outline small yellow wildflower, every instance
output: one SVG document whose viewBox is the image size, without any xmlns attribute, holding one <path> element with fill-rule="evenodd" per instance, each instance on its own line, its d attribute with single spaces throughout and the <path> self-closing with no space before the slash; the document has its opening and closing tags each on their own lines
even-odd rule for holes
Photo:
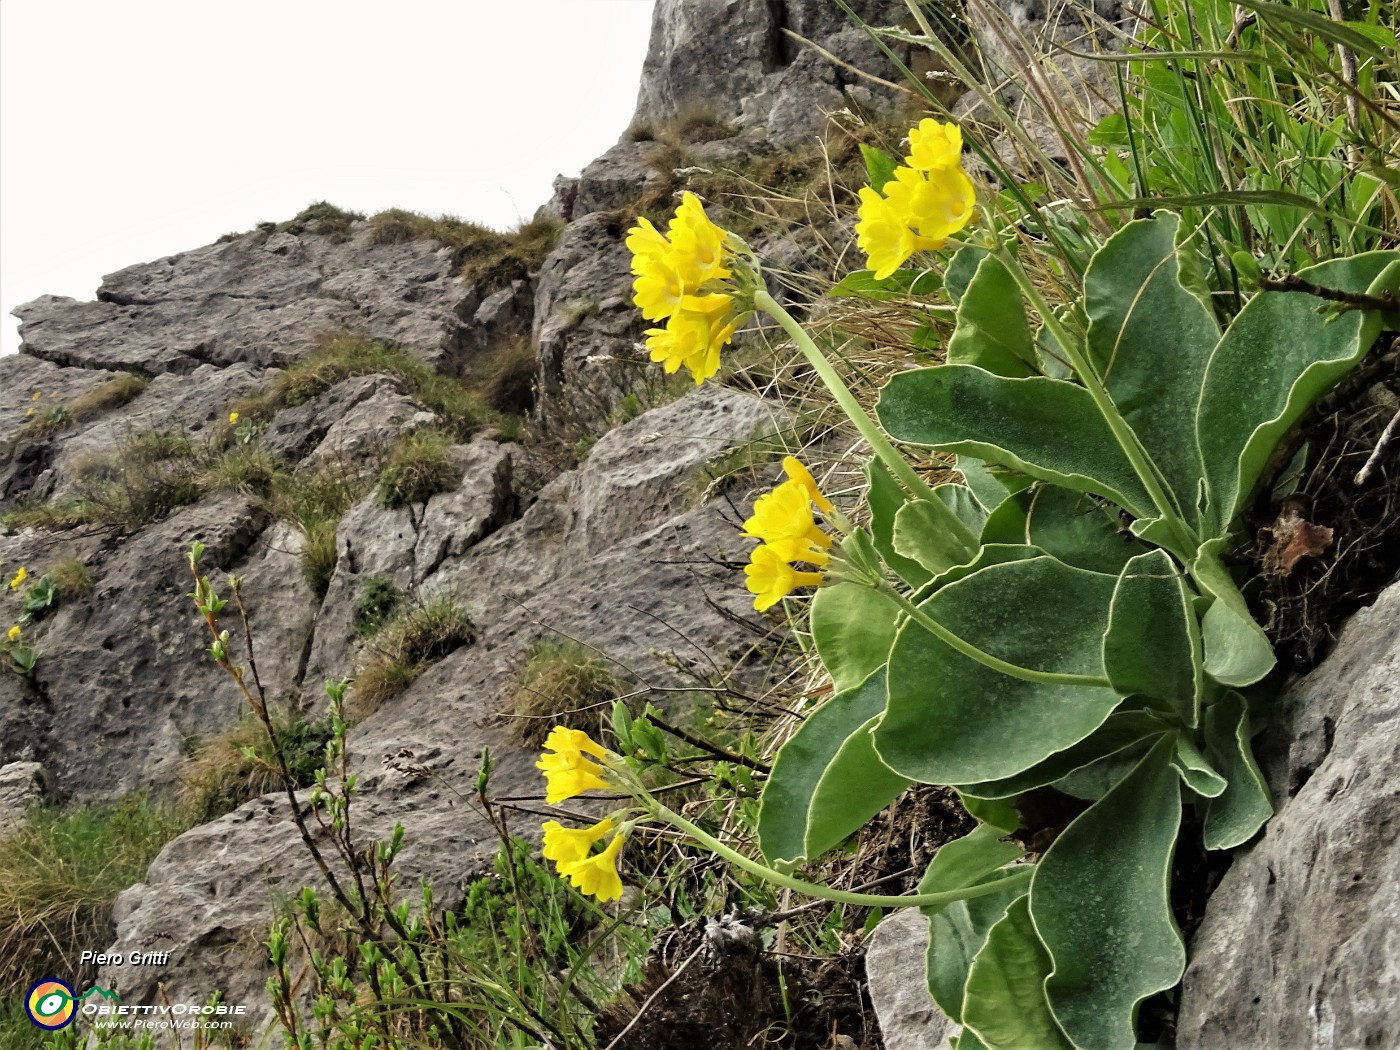
<svg viewBox="0 0 1400 1050">
<path fill-rule="evenodd" d="M 9 589 L 13 591 L 18 589 L 28 577 L 28 573 L 26 568 L 21 566 L 18 571 L 9 583 Z"/>
<path fill-rule="evenodd" d="M 35 407 L 29 407 L 26 411 L 25 416 L 32 416 L 35 412 Z"/>
<path fill-rule="evenodd" d="M 235 411 L 229 414 L 228 419 L 229 425 L 236 425 L 239 419 L 239 413 Z"/>
<path fill-rule="evenodd" d="M 22 635 L 22 631 L 19 625 L 14 625 L 9 630 L 7 634 L 9 641 L 13 643 L 19 642 Z"/>
<path fill-rule="evenodd" d="M 909 131 L 910 153 L 904 160 L 908 166 L 924 171 L 934 171 L 950 169 L 959 166 L 961 162 L 962 137 L 959 126 L 951 123 L 943 124 L 926 117 L 920 124 Z"/>
<path fill-rule="evenodd" d="M 592 844 L 607 836 L 616 827 L 610 817 L 586 829 L 569 829 L 552 820 L 545 822 L 542 827 L 543 833 L 542 855 L 562 869 L 563 865 L 585 859 L 589 854 Z"/>
<path fill-rule="evenodd" d="M 752 515 L 744 522 L 743 534 L 760 540 L 781 557 L 789 561 L 801 560 L 824 566 L 828 560 L 827 550 L 832 546 L 833 538 L 817 526 L 812 515 L 810 496 L 801 483 L 790 479 L 755 501 Z"/>
<path fill-rule="evenodd" d="M 789 479 L 801 487 L 807 494 L 810 501 L 814 504 L 824 513 L 830 514 L 834 511 L 834 507 L 830 500 L 820 491 L 810 471 L 796 457 L 788 456 L 782 460 L 783 468 Z"/>
<path fill-rule="evenodd" d="M 795 570 L 782 555 L 771 546 L 761 545 L 752 552 L 750 563 L 745 567 L 746 585 L 749 592 L 755 595 L 754 609 L 764 611 L 799 587 L 821 586 L 824 573 Z"/>
<path fill-rule="evenodd" d="M 31 401 L 35 401 L 39 400 L 42 396 L 42 391 L 36 389 L 31 396 Z"/>
<path fill-rule="evenodd" d="M 622 894 L 622 884 L 617 868 L 617 859 L 624 841 L 621 834 L 615 836 L 602 852 L 573 862 L 561 863 L 558 867 L 561 875 L 567 877 L 574 886 L 582 892 L 595 897 L 601 902 L 619 899 Z"/>
<path fill-rule="evenodd" d="M 695 296 L 683 296 L 665 328 L 648 330 L 646 344 L 652 360 L 662 364 L 668 374 L 674 373 L 683 365 L 691 372 L 697 386 L 718 372 L 721 348 L 728 343 L 735 329 L 731 312 L 733 297 L 722 292 Z"/>
<path fill-rule="evenodd" d="M 860 251 L 864 252 L 877 281 L 886 278 L 916 252 L 941 248 L 946 238 L 964 228 L 973 218 L 975 209 L 975 188 L 960 164 L 961 134 L 958 126 L 926 119 L 910 131 L 910 154 L 905 158 L 907 166 L 895 167 L 894 178 L 877 189 L 861 187 L 856 229 Z"/>
<path fill-rule="evenodd" d="M 608 753 L 581 731 L 555 725 L 545 742 L 546 753 L 551 750 L 556 754 L 543 753 L 536 765 L 546 775 L 546 802 L 555 805 L 592 789 L 611 790 L 613 786 L 604 778 L 605 768 L 585 755 L 605 758 Z"/>
</svg>

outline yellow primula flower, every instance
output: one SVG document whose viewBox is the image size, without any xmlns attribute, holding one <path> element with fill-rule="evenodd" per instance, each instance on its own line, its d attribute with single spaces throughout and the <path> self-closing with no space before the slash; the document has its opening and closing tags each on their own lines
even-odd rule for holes
<svg viewBox="0 0 1400 1050">
<path fill-rule="evenodd" d="M 625 242 L 632 255 L 631 271 L 637 278 L 634 284 L 634 301 L 647 320 L 662 320 L 682 308 L 684 297 L 697 295 L 708 283 L 730 277 L 730 271 L 725 265 L 727 234 L 707 217 L 699 200 L 694 194 L 686 192 L 668 228 L 668 234 L 663 234 L 645 217 L 639 218 L 637 226 L 629 230 Z"/>
<path fill-rule="evenodd" d="M 612 790 L 613 786 L 605 777 L 605 768 L 585 755 L 607 758 L 608 752 L 589 738 L 585 732 L 555 725 L 545 742 L 546 753 L 551 750 L 556 754 L 543 753 L 536 765 L 546 776 L 546 802 L 555 805 L 590 790 Z"/>
<path fill-rule="evenodd" d="M 9 589 L 14 591 L 27 579 L 28 575 L 26 568 L 22 566 L 9 583 Z"/>
<path fill-rule="evenodd" d="M 918 250 L 927 250 L 936 246 L 934 242 L 918 238 L 910 228 L 905 214 L 868 186 L 859 190 L 858 222 L 855 227 L 858 247 L 865 255 L 876 280 L 885 280 Z"/>
<path fill-rule="evenodd" d="M 9 640 L 13 643 L 19 642 L 22 635 L 22 631 L 19 625 L 14 625 L 9 630 L 7 634 Z"/>
<path fill-rule="evenodd" d="M 961 160 L 962 138 L 959 126 L 953 123 L 943 124 L 931 118 L 925 118 L 920 124 L 909 131 L 910 153 L 905 159 L 906 164 L 913 168 L 931 172 L 959 167 Z"/>
<path fill-rule="evenodd" d="M 743 523 L 743 534 L 760 540 L 776 554 L 787 561 L 805 561 L 821 566 L 827 564 L 829 557 L 827 553 L 834 540 L 816 525 L 811 509 L 811 498 L 803 483 L 790 479 L 755 501 L 752 515 Z"/>
<path fill-rule="evenodd" d="M 547 821 L 542 825 L 543 835 L 542 854 L 546 860 L 554 861 L 561 869 L 563 865 L 581 860 L 588 856 L 593 843 L 605 837 L 615 826 L 610 817 L 586 829 L 573 829 L 564 827 L 556 821 Z"/>
<path fill-rule="evenodd" d="M 884 187 L 884 194 L 891 207 L 898 213 L 919 239 L 928 240 L 932 245 L 919 245 L 916 250 L 942 247 L 944 239 L 962 229 L 973 217 L 975 205 L 975 187 L 961 167 L 925 173 L 901 166 L 895 170 L 895 180 Z"/>
<path fill-rule="evenodd" d="M 32 393 L 31 397 L 31 401 L 35 401 L 39 400 L 42 396 L 42 391 L 37 390 Z"/>
<path fill-rule="evenodd" d="M 228 419 L 229 425 L 236 425 L 239 419 L 239 413 L 235 411 L 229 414 Z"/>
<path fill-rule="evenodd" d="M 750 563 L 745 567 L 746 585 L 749 592 L 755 595 L 754 608 L 761 612 L 775 604 L 798 587 L 819 586 L 823 580 L 824 573 L 795 570 L 781 554 L 771 546 L 765 544 L 758 547 L 751 553 Z"/>
<path fill-rule="evenodd" d="M 807 494 L 810 501 L 814 504 L 824 513 L 830 514 L 834 511 L 834 507 L 830 500 L 820 491 L 813 477 L 804 464 L 794 457 L 789 456 L 784 458 L 782 463 L 784 471 L 790 480 L 800 486 Z"/>
<path fill-rule="evenodd" d="M 617 860 L 625 838 L 620 834 L 615 836 L 602 852 L 576 861 L 562 863 L 558 866 L 560 875 L 567 877 L 572 884 L 583 893 L 593 896 L 601 902 L 619 899 L 622 894 L 622 884 L 617 868 Z"/>
<path fill-rule="evenodd" d="M 735 330 L 732 314 L 733 296 L 721 292 L 684 297 L 664 328 L 648 330 L 646 344 L 652 361 L 661 363 L 668 374 L 676 372 L 683 364 L 691 373 L 697 386 L 718 372 L 722 347 L 728 344 Z"/>
<path fill-rule="evenodd" d="M 724 266 L 726 233 L 708 218 L 699 199 L 692 193 L 683 193 L 682 200 L 669 227 L 670 239 L 677 256 L 682 262 L 677 268 L 696 290 L 708 281 L 729 278 L 731 272 Z"/>
<path fill-rule="evenodd" d="M 634 301 L 646 320 L 660 320 L 669 316 L 679 305 L 686 292 L 685 282 L 676 266 L 675 253 L 669 241 L 643 216 L 638 225 L 630 230 L 626 240 L 627 247 L 634 253 L 631 268 L 636 278 L 634 282 Z"/>
</svg>

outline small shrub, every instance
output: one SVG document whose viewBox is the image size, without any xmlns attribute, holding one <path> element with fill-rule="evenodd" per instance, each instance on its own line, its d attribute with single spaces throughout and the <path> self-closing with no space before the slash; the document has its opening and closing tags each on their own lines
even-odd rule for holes
<svg viewBox="0 0 1400 1050">
<path fill-rule="evenodd" d="M 207 823 L 253 799 L 282 787 L 275 754 L 262 723 L 250 715 L 229 730 L 196 745 L 175 798 L 182 814 L 194 825 Z M 322 767 L 324 747 L 331 737 L 331 728 L 326 720 L 311 721 L 290 714 L 277 714 L 272 721 L 294 782 L 299 788 L 314 783 L 316 771 Z"/>
<path fill-rule="evenodd" d="M 376 576 L 368 579 L 365 583 L 354 612 L 354 626 L 359 637 L 367 638 L 378 632 L 394 615 L 401 608 L 405 595 L 388 577 Z"/>
<path fill-rule="evenodd" d="M 441 593 L 400 611 L 376 634 L 367 658 L 354 682 L 353 695 L 361 718 L 373 711 L 379 704 L 400 694 L 432 664 L 475 638 L 475 629 L 467 609 L 451 595 Z"/>
<path fill-rule="evenodd" d="M 115 804 L 95 803 L 67 811 L 45 808 L 34 811 L 28 824 L 0 843 L 0 999 L 16 1000 L 37 975 L 49 974 L 79 983 L 91 974 L 78 971 L 80 952 L 111 942 L 110 905 L 119 892 L 143 878 L 149 864 L 163 845 L 187 826 L 171 811 L 138 794 Z"/>
<path fill-rule="evenodd" d="M 197 501 L 201 494 L 198 455 L 188 438 L 183 435 L 158 432 L 146 432 L 127 436 L 114 452 L 89 458 L 76 466 L 76 487 L 86 508 L 87 520 L 117 525 L 130 533 L 168 515 L 174 509 Z"/>
<path fill-rule="evenodd" d="M 277 231 L 299 235 L 305 232 L 328 236 L 337 241 L 347 240 L 353 223 L 364 220 L 365 216 L 361 213 L 341 209 L 325 201 L 320 201 L 310 205 L 291 220 L 277 225 Z"/>
<path fill-rule="evenodd" d="M 530 647 L 520 681 L 508 705 L 518 738 L 529 748 L 541 747 L 551 727 L 557 723 L 585 731 L 595 738 L 609 725 L 612 703 L 627 687 L 615 672 L 613 663 L 599 653 L 573 642 L 541 641 Z"/>
<path fill-rule="evenodd" d="M 422 428 L 400 437 L 389 450 L 387 461 L 378 478 L 377 500 L 384 508 L 395 508 L 423 502 L 435 494 L 451 489 L 459 481 L 458 473 L 448 456 L 453 444 L 452 436 L 436 428 Z"/>
</svg>

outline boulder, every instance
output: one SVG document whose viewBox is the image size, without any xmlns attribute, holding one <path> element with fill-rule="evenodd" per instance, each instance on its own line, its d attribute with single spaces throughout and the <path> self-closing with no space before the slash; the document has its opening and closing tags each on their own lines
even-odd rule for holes
<svg viewBox="0 0 1400 1050">
<path fill-rule="evenodd" d="M 1243 1047 L 1347 1049 L 1391 1046 L 1400 1030 L 1400 837 L 1400 635 L 1400 586 L 1392 586 L 1347 624 L 1332 655 L 1285 693 L 1260 741 L 1261 765 L 1273 790 L 1277 812 L 1258 841 L 1241 851 L 1209 901 L 1205 917 L 1190 946 L 1190 962 L 1181 995 L 1177 1046 L 1183 1050 L 1232 1050 Z"/>
</svg>

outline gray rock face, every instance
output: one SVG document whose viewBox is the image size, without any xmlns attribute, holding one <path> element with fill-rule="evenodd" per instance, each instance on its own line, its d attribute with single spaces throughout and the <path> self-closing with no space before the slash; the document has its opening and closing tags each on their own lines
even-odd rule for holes
<svg viewBox="0 0 1400 1050">
<path fill-rule="evenodd" d="M 338 242 L 326 236 L 254 233 L 107 275 L 94 303 L 82 303 L 49 295 L 17 308 L 25 353 L 61 365 L 132 371 L 146 376 L 193 373 L 201 364 L 270 366 L 285 363 L 310 351 L 325 330 L 346 326 L 408 348 L 434 365 L 451 365 L 460 353 L 462 322 L 458 309 L 472 292 L 456 276 L 451 251 L 430 240 L 373 246 L 360 223 L 350 241 Z"/>
<path fill-rule="evenodd" d="M 876 1011 L 885 1050 L 943 1050 L 949 1046 L 949 1038 L 961 1027 L 948 1019 L 937 1006 L 928 990 L 926 966 L 929 938 L 929 921 L 916 909 L 906 907 L 884 918 L 872 934 L 866 953 L 866 973 L 872 1003 Z"/>
<path fill-rule="evenodd" d="M 877 110 L 889 105 L 889 97 L 872 91 L 869 82 L 803 45 L 799 36 L 865 72 L 897 82 L 900 74 L 863 32 L 853 27 L 837 5 L 821 0 L 657 0 L 650 49 L 645 61 L 635 121 L 663 123 L 695 110 L 757 130 L 776 145 L 787 146 L 819 136 L 827 115 L 852 103 Z M 850 6 L 870 25 L 899 24 L 909 18 L 906 6 L 895 0 L 855 0 Z"/>
<path fill-rule="evenodd" d="M 0 767 L 0 842 L 24 826 L 29 809 L 43 798 L 46 786 L 44 767 L 38 762 L 13 762 Z"/>
<path fill-rule="evenodd" d="M 1400 839 L 1400 651 L 1400 587 L 1393 586 L 1347 625 L 1332 656 L 1290 689 L 1261 741 L 1261 762 L 1274 792 L 1277 813 L 1256 845 L 1241 851 L 1210 901 L 1204 921 L 1194 938 L 1181 1001 L 1178 1044 L 1183 1050 L 1236 1050 L 1242 1048 L 1345 1050 L 1395 1046 L 1400 1035 Z"/>
</svg>

